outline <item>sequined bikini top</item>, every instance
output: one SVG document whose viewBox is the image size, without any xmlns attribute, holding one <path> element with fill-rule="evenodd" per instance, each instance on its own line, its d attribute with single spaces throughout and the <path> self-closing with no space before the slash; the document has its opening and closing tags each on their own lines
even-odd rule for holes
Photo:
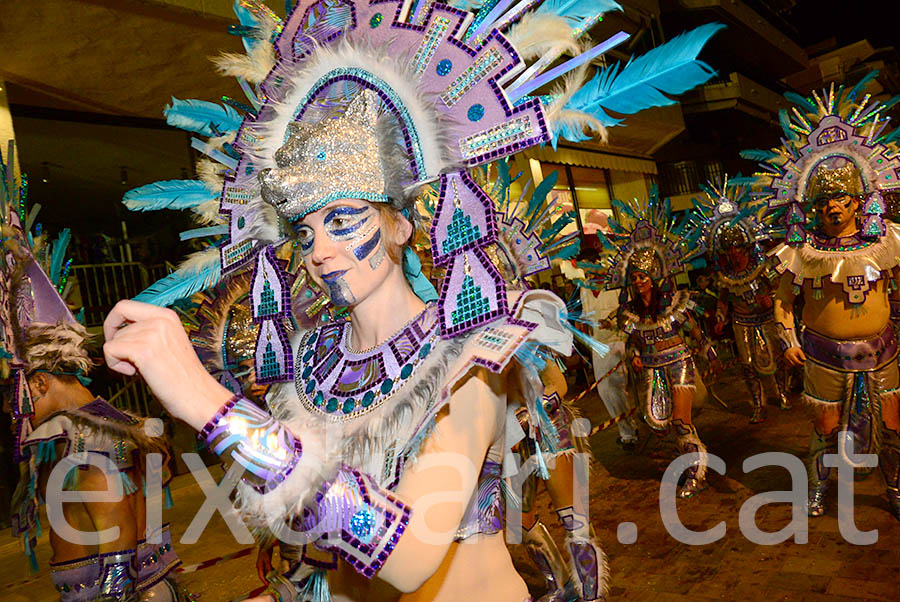
<svg viewBox="0 0 900 602">
<path fill-rule="evenodd" d="M 329 415 L 336 421 L 348 420 L 371 412 L 401 388 L 413 375 L 418 367 L 428 355 L 439 337 L 437 304 L 432 303 L 380 346 L 361 351 L 352 351 L 348 344 L 351 332 L 350 320 L 332 323 L 306 333 L 301 341 L 295 361 L 295 388 L 302 403 L 309 412 Z"/>
</svg>

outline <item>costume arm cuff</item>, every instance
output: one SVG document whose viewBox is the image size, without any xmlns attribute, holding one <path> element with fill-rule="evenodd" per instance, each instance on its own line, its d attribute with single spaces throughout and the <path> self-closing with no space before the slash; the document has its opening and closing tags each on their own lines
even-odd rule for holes
<svg viewBox="0 0 900 602">
<path fill-rule="evenodd" d="M 778 326 L 778 334 L 779 338 L 785 346 L 785 348 L 791 348 L 793 347 L 800 348 L 801 345 L 797 336 L 795 329 L 791 328 L 786 328 L 780 324 Z"/>
<path fill-rule="evenodd" d="M 245 469 L 241 479 L 259 493 L 266 493 L 276 488 L 290 474 L 302 455 L 301 442 L 283 425 L 251 402 L 239 396 L 233 396 L 217 413 L 199 434 L 199 438 L 227 464 L 237 462 Z"/>
<path fill-rule="evenodd" d="M 409 523 L 411 508 L 390 492 L 382 488 L 369 476 L 345 465 L 318 497 L 315 510 L 307 512 L 304 518 L 307 530 L 323 534 L 315 546 L 334 552 L 364 576 L 371 578 L 380 570 L 394 549 Z"/>
</svg>

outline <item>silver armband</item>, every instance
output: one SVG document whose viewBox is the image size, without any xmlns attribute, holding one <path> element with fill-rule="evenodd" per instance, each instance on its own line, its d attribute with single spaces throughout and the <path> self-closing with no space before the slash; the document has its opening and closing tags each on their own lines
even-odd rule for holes
<svg viewBox="0 0 900 602">
<path fill-rule="evenodd" d="M 786 349 L 789 348 L 800 348 L 801 345 L 796 333 L 796 330 L 792 328 L 786 328 L 780 324 L 778 326 L 778 337 L 784 344 Z"/>
</svg>

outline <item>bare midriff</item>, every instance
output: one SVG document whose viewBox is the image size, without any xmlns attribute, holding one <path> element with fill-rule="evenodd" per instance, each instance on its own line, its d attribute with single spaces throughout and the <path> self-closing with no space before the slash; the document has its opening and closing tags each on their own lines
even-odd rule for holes
<svg viewBox="0 0 900 602">
<path fill-rule="evenodd" d="M 403 594 L 377 577 L 369 580 L 341 561 L 338 572 L 330 574 L 329 583 L 334 602 L 457 602 L 461 600 L 488 600 L 500 602 L 521 602 L 527 598 L 528 592 L 524 582 L 514 569 L 502 532 L 490 535 L 475 535 L 461 542 L 453 543 L 438 570 L 415 593 Z"/>
<path fill-rule="evenodd" d="M 882 333 L 890 320 L 890 308 L 886 286 L 889 279 L 883 278 L 874 283 L 866 294 L 861 307 L 851 308 L 842 287 L 829 281 L 823 281 L 822 299 L 815 299 L 810 280 L 805 281 L 802 290 L 804 305 L 801 319 L 806 326 L 817 333 L 836 340 L 848 340 L 872 338 Z"/>
</svg>

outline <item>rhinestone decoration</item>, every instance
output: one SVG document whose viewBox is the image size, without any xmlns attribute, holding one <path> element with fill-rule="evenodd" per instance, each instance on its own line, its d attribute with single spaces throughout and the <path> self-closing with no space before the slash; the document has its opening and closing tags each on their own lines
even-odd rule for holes
<svg viewBox="0 0 900 602">
<path fill-rule="evenodd" d="M 460 152 L 464 158 L 471 159 L 482 154 L 487 151 L 491 151 L 526 139 L 534 134 L 529 116 L 523 116 L 491 128 L 460 140 Z"/>
<path fill-rule="evenodd" d="M 485 113 L 485 109 L 483 105 L 479 104 L 475 104 L 468 108 L 467 115 L 469 121 L 474 122 L 480 121 L 483 117 Z"/>
<path fill-rule="evenodd" d="M 373 29 L 377 28 L 381 24 L 384 16 L 380 13 L 375 13 L 371 18 L 369 22 L 370 27 Z"/>
<path fill-rule="evenodd" d="M 444 76 L 448 75 L 451 71 L 453 66 L 451 60 L 447 59 L 442 59 L 437 65 L 436 69 L 436 73 L 440 76 Z"/>
<path fill-rule="evenodd" d="M 452 107 L 464 95 L 492 72 L 499 67 L 503 59 L 497 48 L 492 48 L 476 60 L 462 73 L 454 81 L 440 97 L 447 107 Z"/>
<path fill-rule="evenodd" d="M 423 41 L 416 52 L 412 62 L 414 72 L 416 76 L 421 76 L 431 61 L 435 52 L 442 41 L 451 23 L 447 17 L 436 17 L 429 26 L 425 33 Z"/>
</svg>

